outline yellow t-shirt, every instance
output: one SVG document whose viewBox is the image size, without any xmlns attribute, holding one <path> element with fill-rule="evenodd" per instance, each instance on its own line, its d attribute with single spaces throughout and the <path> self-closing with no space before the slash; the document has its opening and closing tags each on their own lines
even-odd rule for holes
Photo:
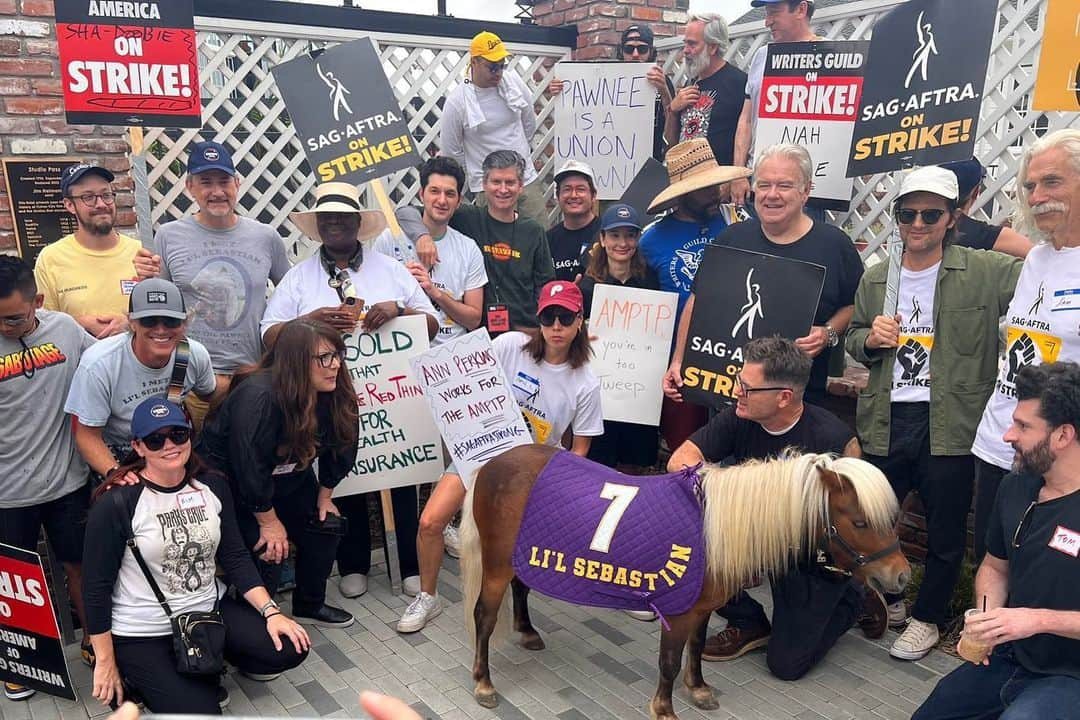
<svg viewBox="0 0 1080 720">
<path fill-rule="evenodd" d="M 68 235 L 44 248 L 36 259 L 35 276 L 39 292 L 44 295 L 44 308 L 62 312 L 76 317 L 87 314 L 114 314 L 127 315 L 129 302 L 128 298 L 136 281 L 136 274 L 133 264 L 134 257 L 142 245 L 136 240 L 118 233 L 119 241 L 116 246 L 106 251 L 89 250 L 77 242 L 74 235 Z"/>
</svg>

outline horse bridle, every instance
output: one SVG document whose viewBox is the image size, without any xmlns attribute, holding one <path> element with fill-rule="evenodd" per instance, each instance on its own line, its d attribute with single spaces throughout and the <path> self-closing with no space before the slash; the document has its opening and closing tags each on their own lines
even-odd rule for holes
<svg viewBox="0 0 1080 720">
<path fill-rule="evenodd" d="M 888 556 L 900 549 L 900 542 L 898 538 L 884 548 L 870 555 L 866 555 L 858 551 L 849 544 L 838 531 L 835 525 L 828 517 L 828 527 L 822 538 L 819 548 L 826 556 L 830 556 L 829 550 L 830 545 L 835 542 L 848 558 L 854 562 L 854 570 Z M 853 575 L 853 570 L 838 567 L 829 563 L 822 566 L 826 569 L 848 576 Z"/>
</svg>

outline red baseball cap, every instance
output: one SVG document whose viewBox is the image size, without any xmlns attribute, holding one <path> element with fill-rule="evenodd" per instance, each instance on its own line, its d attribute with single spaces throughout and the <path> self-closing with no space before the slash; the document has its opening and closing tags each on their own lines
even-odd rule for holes
<svg viewBox="0 0 1080 720">
<path fill-rule="evenodd" d="M 541 290 L 538 302 L 537 314 L 550 306 L 558 306 L 572 311 L 576 313 L 581 312 L 583 307 L 583 296 L 577 285 L 570 281 L 556 280 L 546 283 Z"/>
</svg>

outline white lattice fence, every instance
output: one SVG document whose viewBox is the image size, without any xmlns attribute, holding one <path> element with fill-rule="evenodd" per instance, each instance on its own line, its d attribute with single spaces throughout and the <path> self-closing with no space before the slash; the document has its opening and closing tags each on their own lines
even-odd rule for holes
<svg viewBox="0 0 1080 720">
<path fill-rule="evenodd" d="M 239 202 L 242 213 L 279 229 L 294 260 L 307 256 L 314 247 L 287 218 L 290 212 L 304 208 L 315 181 L 269 69 L 310 50 L 366 36 L 374 40 L 388 78 L 403 108 L 422 157 L 436 153 L 443 99 L 463 78 L 468 62 L 468 38 L 439 38 L 252 22 L 199 17 L 197 21 L 205 124 L 201 130 L 158 129 L 147 131 L 149 183 L 154 227 L 188 213 L 191 202 L 183 190 L 183 166 L 191 143 L 213 139 L 231 148 L 242 178 Z M 565 47 L 512 43 L 512 67 L 534 92 L 541 131 L 534 140 L 534 160 L 540 163 L 543 176 L 552 173 L 552 160 L 545 151 L 551 141 L 550 116 L 553 106 L 543 92 L 550 78 L 552 60 L 559 60 L 569 51 Z M 394 202 L 409 202 L 419 193 L 417 171 L 408 169 L 385 179 Z"/>
<path fill-rule="evenodd" d="M 1035 73 L 1041 41 L 1045 2 L 1041 0 L 999 0 L 997 31 L 993 39 L 975 153 L 988 169 L 985 192 L 977 199 L 973 214 L 996 222 L 1004 221 L 1014 209 L 1015 178 L 1024 144 L 1049 131 L 1066 127 L 1080 127 L 1080 116 L 1076 113 L 1042 113 L 1028 109 L 1035 82 Z M 887 213 L 898 188 L 892 173 L 856 178 L 851 211 L 835 215 L 835 219 L 856 241 L 865 242 L 864 258 L 874 255 L 892 228 Z M 830 39 L 869 39 L 876 19 L 902 0 L 860 0 L 820 11 L 812 18 L 816 33 Z M 770 38 L 761 21 L 731 26 L 731 47 L 727 56 L 730 61 L 745 69 L 754 51 Z M 671 38 L 658 43 L 666 68 L 680 81 L 682 73 L 677 51 L 681 46 L 681 38 Z"/>
</svg>

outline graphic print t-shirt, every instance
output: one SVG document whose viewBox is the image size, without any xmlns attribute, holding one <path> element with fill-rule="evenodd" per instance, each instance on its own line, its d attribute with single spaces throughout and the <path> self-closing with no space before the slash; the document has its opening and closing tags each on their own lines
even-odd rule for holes
<svg viewBox="0 0 1080 720">
<path fill-rule="evenodd" d="M 930 402 L 930 359 L 934 338 L 934 303 L 937 277 L 941 262 L 918 272 L 901 267 L 900 286 L 897 311 L 901 318 L 899 340 L 893 371 L 891 402 Z"/>
<path fill-rule="evenodd" d="M 1014 453 L 1012 447 L 1001 439 L 1011 423 L 1011 416 L 1016 404 L 1015 375 L 1023 366 L 1061 361 L 1080 361 L 1080 248 L 1064 248 L 1058 251 L 1051 244 L 1041 244 L 1032 249 L 1025 261 L 1006 315 L 1005 360 L 1001 364 L 995 387 L 984 411 L 972 449 L 974 454 L 985 461 L 1005 469 L 1010 468 Z"/>
<path fill-rule="evenodd" d="M 735 132 L 744 102 L 744 93 L 747 81 L 747 74 L 728 63 L 714 74 L 697 82 L 700 93 L 699 99 L 695 105 L 683 110 L 679 117 L 680 125 L 679 143 L 698 137 L 707 138 L 718 164 L 724 166 L 733 165 L 734 141 Z"/>
</svg>

